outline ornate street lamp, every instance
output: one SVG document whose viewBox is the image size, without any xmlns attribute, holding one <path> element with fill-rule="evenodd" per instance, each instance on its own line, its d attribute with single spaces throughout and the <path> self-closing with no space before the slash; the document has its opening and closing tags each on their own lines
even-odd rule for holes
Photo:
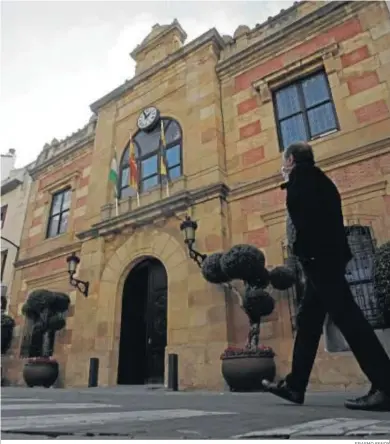
<svg viewBox="0 0 390 444">
<path fill-rule="evenodd" d="M 188 214 L 182 224 L 181 222 L 180 229 L 184 234 L 184 241 L 187 246 L 190 258 L 196 262 L 200 268 L 202 264 L 205 259 L 206 259 L 207 255 L 199 252 L 193 248 L 194 242 L 195 244 L 196 231 L 198 227 L 197 222 L 192 220 Z"/>
<path fill-rule="evenodd" d="M 76 253 L 73 253 L 69 256 L 68 256 L 66 260 L 68 265 L 69 280 L 70 284 L 76 288 L 86 297 L 88 296 L 89 284 L 89 282 L 80 280 L 74 277 L 75 272 L 76 274 L 78 264 L 80 263 L 80 259 L 74 254 Z"/>
</svg>

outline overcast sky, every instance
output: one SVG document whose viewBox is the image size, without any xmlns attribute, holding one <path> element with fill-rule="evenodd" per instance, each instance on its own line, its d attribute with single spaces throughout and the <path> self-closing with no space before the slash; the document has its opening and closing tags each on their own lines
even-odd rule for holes
<svg viewBox="0 0 390 444">
<path fill-rule="evenodd" d="M 233 34 L 238 25 L 245 24 L 252 27 L 292 5 L 292 1 L 147 1 L 1 1 L 1 81 L 0 152 L 5 153 L 10 148 L 15 148 L 17 153 L 17 167 L 23 166 L 35 159 L 45 143 L 50 142 L 54 137 L 60 140 L 83 126 L 91 115 L 89 105 L 134 75 L 134 63 L 128 54 L 150 31 L 155 23 L 166 24 L 177 18 L 188 35 L 187 43 L 212 27 L 216 27 L 221 34 Z"/>
</svg>

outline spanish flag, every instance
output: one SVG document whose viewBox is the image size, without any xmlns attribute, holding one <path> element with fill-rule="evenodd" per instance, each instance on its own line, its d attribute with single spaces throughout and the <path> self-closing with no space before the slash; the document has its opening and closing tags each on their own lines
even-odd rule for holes
<svg viewBox="0 0 390 444">
<path fill-rule="evenodd" d="M 138 192 L 138 168 L 135 156 L 134 144 L 131 136 L 130 135 L 129 154 L 129 186 L 134 189 Z"/>
<path fill-rule="evenodd" d="M 160 164 L 160 170 L 161 180 L 165 179 L 166 185 L 166 191 L 168 198 L 169 196 L 169 183 L 170 181 L 169 174 L 166 161 L 165 151 L 166 147 L 166 143 L 164 127 L 163 119 L 161 119 L 161 143 Z"/>
</svg>

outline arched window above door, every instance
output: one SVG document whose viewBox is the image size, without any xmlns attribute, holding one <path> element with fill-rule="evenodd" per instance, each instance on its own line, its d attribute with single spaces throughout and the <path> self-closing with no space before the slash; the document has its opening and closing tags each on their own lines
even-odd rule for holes
<svg viewBox="0 0 390 444">
<path fill-rule="evenodd" d="M 151 132 L 138 131 L 133 138 L 136 159 L 138 168 L 139 184 L 139 193 L 147 191 L 161 184 L 160 163 L 162 153 L 161 126 L 159 123 Z M 176 120 L 162 116 L 166 143 L 165 155 L 170 179 L 174 180 L 182 175 L 182 131 L 180 125 Z M 130 182 L 129 169 L 129 142 L 128 142 L 122 155 L 120 165 L 119 185 L 120 197 L 123 198 L 135 195 L 136 191 L 129 186 Z"/>
</svg>

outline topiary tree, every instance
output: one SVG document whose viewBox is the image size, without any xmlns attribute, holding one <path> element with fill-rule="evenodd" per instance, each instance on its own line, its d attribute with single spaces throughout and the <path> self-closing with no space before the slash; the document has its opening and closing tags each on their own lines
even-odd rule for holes
<svg viewBox="0 0 390 444">
<path fill-rule="evenodd" d="M 22 312 L 26 317 L 32 321 L 33 325 L 32 337 L 41 337 L 42 339 L 38 346 L 32 350 L 31 354 L 37 356 L 47 357 L 51 356 L 52 352 L 51 338 L 54 336 L 55 332 L 61 330 L 66 324 L 64 313 L 68 310 L 70 303 L 70 299 L 68 295 L 64 293 L 54 292 L 42 289 L 31 292 L 22 308 Z"/>
<path fill-rule="evenodd" d="M 10 348 L 13 336 L 13 331 L 15 326 L 15 322 L 13 318 L 7 314 L 1 313 L 1 355 L 6 354 L 9 349 Z"/>
<path fill-rule="evenodd" d="M 269 315 L 273 312 L 275 304 L 274 300 L 266 289 L 270 284 L 275 288 L 279 290 L 284 290 L 290 287 L 294 284 L 295 280 L 294 273 L 287 268 L 282 266 L 277 267 L 270 271 L 265 268 L 265 257 L 262 251 L 251 245 L 243 244 L 233 246 L 227 253 L 215 253 L 209 256 L 203 261 L 202 268 L 202 274 L 207 281 L 214 284 L 221 284 L 227 286 L 231 289 L 239 296 L 242 307 L 249 319 L 250 327 L 247 342 L 245 347 L 248 351 L 254 351 L 258 350 L 261 318 Z M 238 290 L 229 283 L 234 279 L 242 280 L 245 285 L 245 289 L 243 297 Z"/>
<path fill-rule="evenodd" d="M 390 326 L 390 241 L 377 248 L 374 258 L 374 290 L 378 299 L 380 308 L 383 314 L 386 324 Z"/>
</svg>

